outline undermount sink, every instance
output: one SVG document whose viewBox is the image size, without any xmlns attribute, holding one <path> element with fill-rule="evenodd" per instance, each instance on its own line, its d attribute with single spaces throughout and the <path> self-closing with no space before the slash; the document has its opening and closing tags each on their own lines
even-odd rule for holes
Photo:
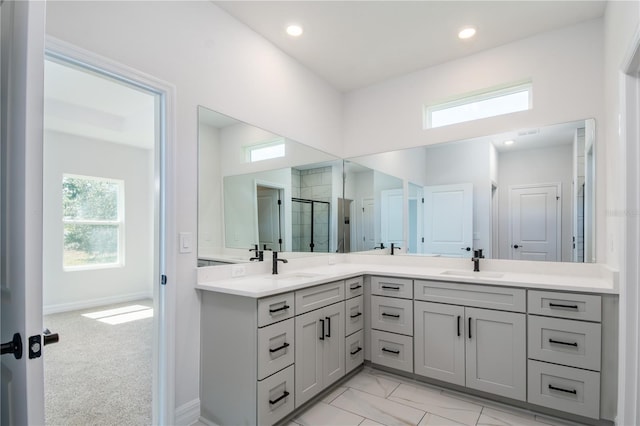
<svg viewBox="0 0 640 426">
<path fill-rule="evenodd" d="M 273 275 L 269 277 L 267 277 L 268 279 L 287 280 L 293 280 L 307 278 L 314 278 L 322 276 L 322 274 L 314 273 L 296 272 L 298 273 L 279 274 Z"/>
<path fill-rule="evenodd" d="M 485 271 L 481 271 L 477 272 L 466 270 L 447 270 L 442 272 L 441 271 L 441 275 L 461 276 L 468 277 L 492 278 L 501 278 L 505 275 L 499 272 Z"/>
</svg>

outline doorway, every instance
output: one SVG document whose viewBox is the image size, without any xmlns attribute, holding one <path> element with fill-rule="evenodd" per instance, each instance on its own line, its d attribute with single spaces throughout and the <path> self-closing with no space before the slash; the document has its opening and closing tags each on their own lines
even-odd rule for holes
<svg viewBox="0 0 640 426">
<path fill-rule="evenodd" d="M 53 53 L 45 56 L 43 163 L 43 327 L 61 335 L 61 343 L 48 348 L 44 363 L 45 423 L 50 424 L 124 424 L 153 423 L 154 358 L 158 356 L 154 351 L 158 318 L 153 316 L 160 302 L 153 294 L 160 262 L 161 235 L 159 197 L 155 184 L 159 169 L 162 118 L 160 114 L 161 94 L 125 78 Z"/>
<path fill-rule="evenodd" d="M 283 246 L 282 232 L 283 226 L 283 218 L 282 209 L 284 188 L 275 187 L 257 184 L 256 187 L 257 213 L 258 227 L 258 240 L 261 248 L 277 251 L 283 251 Z"/>
</svg>

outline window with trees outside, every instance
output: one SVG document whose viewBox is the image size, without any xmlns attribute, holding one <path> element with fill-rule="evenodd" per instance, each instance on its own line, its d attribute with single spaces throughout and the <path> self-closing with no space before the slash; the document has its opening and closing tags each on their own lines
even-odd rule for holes
<svg viewBox="0 0 640 426">
<path fill-rule="evenodd" d="M 65 270 L 86 269 L 120 266 L 124 264 L 123 254 L 124 240 L 124 182 L 120 180 L 65 174 L 62 184 L 63 218 L 63 266 Z"/>
</svg>

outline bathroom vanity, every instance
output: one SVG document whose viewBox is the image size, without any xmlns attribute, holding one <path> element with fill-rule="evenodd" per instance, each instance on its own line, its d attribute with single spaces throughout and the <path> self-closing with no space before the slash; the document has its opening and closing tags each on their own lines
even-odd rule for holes
<svg viewBox="0 0 640 426">
<path fill-rule="evenodd" d="M 376 367 L 445 387 L 583 423 L 604 424 L 614 421 L 617 395 L 617 321 L 618 301 L 615 274 L 600 265 L 579 265 L 577 274 L 541 262 L 536 269 L 509 262 L 503 270 L 494 269 L 501 261 L 489 262 L 490 270 L 474 273 L 459 259 L 422 260 L 405 258 L 392 264 L 387 257 L 353 256 L 340 258 L 351 262 L 328 264 L 326 260 L 290 262 L 279 276 L 262 272 L 235 278 L 226 277 L 220 268 L 199 268 L 198 285 L 202 299 L 201 322 L 201 417 L 217 424 L 274 424 L 311 403 L 365 361 Z"/>
</svg>

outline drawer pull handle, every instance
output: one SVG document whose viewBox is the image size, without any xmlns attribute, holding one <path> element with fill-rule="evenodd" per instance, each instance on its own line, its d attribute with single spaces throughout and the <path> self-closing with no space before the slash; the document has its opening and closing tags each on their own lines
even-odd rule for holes
<svg viewBox="0 0 640 426">
<path fill-rule="evenodd" d="M 362 315 L 362 313 L 360 312 L 355 313 L 357 314 L 350 315 L 350 318 L 356 318 Z"/>
<path fill-rule="evenodd" d="M 391 314 L 384 312 L 380 314 L 383 316 L 396 318 L 400 318 L 400 315 L 398 314 Z"/>
<path fill-rule="evenodd" d="M 387 352 L 391 353 L 396 354 L 396 355 L 400 353 L 400 351 L 398 350 L 394 350 L 388 349 L 385 347 L 384 346 L 381 350 L 385 352 Z"/>
<path fill-rule="evenodd" d="M 391 290 L 399 291 L 401 287 L 391 286 L 382 285 L 381 287 L 382 289 Z"/>
<path fill-rule="evenodd" d="M 271 349 L 270 347 L 269 352 L 272 353 L 277 352 L 290 346 L 290 344 L 285 342 L 283 345 L 277 348 Z"/>
<path fill-rule="evenodd" d="M 286 310 L 290 308 L 290 306 L 289 306 L 285 304 L 285 305 L 279 308 L 273 309 L 269 309 L 270 314 L 271 313 L 274 313 Z"/>
<path fill-rule="evenodd" d="M 273 405 L 277 403 L 288 396 L 289 396 L 290 393 L 288 391 L 284 391 L 284 392 L 281 396 L 274 400 L 269 400 L 269 402 L 272 406 Z"/>
<path fill-rule="evenodd" d="M 461 336 L 460 325 L 461 316 L 459 316 L 461 315 L 457 316 L 457 336 L 459 337 Z"/>
<path fill-rule="evenodd" d="M 559 341 L 552 339 L 548 339 L 549 343 L 565 345 L 570 346 L 578 347 L 578 343 L 576 342 L 567 342 Z"/>
<path fill-rule="evenodd" d="M 576 305 L 559 304 L 550 302 L 549 305 L 552 309 L 556 307 L 559 308 L 569 309 L 573 309 L 578 310 L 578 306 Z"/>
<path fill-rule="evenodd" d="M 354 351 L 350 352 L 351 355 L 354 355 L 361 351 L 362 349 L 363 348 L 359 347 Z"/>
<path fill-rule="evenodd" d="M 319 321 L 321 324 L 321 331 L 320 335 L 319 340 L 324 340 L 325 328 L 325 323 L 324 319 L 319 319 Z"/>
<path fill-rule="evenodd" d="M 552 390 L 559 391 L 572 394 L 577 395 L 577 391 L 574 389 L 569 390 L 553 386 L 554 385 L 549 384 L 548 387 L 548 388 Z"/>
<path fill-rule="evenodd" d="M 359 284 L 351 287 L 350 286 L 350 290 L 353 291 L 358 289 L 362 287 L 363 286 Z"/>
<path fill-rule="evenodd" d="M 327 331 L 325 337 L 329 338 L 331 337 L 330 333 L 331 327 L 331 319 L 330 317 L 326 317 L 327 325 Z"/>
</svg>

